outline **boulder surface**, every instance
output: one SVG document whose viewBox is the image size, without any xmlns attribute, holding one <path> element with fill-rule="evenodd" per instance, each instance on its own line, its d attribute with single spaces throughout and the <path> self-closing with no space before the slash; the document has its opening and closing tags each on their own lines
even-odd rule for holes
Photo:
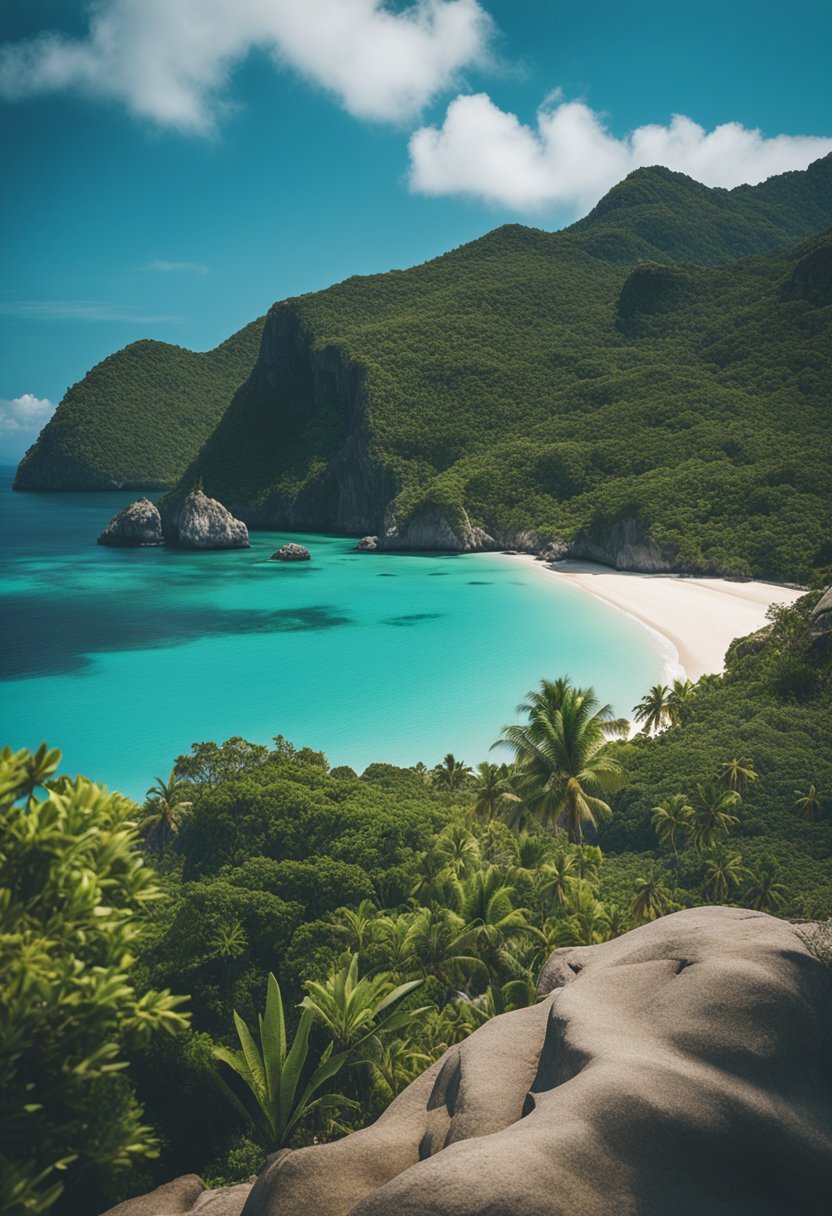
<svg viewBox="0 0 832 1216">
<path fill-rule="evenodd" d="M 267 1161 L 244 1203 L 243 1216 L 537 1216 L 827 1216 L 832 1185 L 832 1056 L 830 1052 L 831 971 L 806 945 L 805 932 L 763 913 L 734 908 L 707 907 L 675 913 L 601 945 L 555 950 L 543 968 L 536 1005 L 494 1018 L 447 1053 L 404 1091 L 373 1126 L 332 1143 L 276 1154 Z M 121 1206 L 117 1216 L 160 1216 L 199 1209 L 197 1199 L 192 1208 Z"/>
<path fill-rule="evenodd" d="M 204 549 L 249 548 L 248 531 L 246 525 L 232 515 L 222 503 L 205 495 L 200 489 L 189 492 L 176 515 L 175 525 L 177 545 L 187 548 Z"/>
<path fill-rule="evenodd" d="M 130 504 L 117 513 L 107 525 L 98 538 L 98 543 L 103 545 L 133 547 L 162 545 L 164 541 L 161 516 L 155 504 L 143 497 Z"/>
<path fill-rule="evenodd" d="M 284 545 L 271 555 L 271 560 L 276 560 L 286 562 L 308 561 L 312 559 L 309 551 L 306 547 L 296 543 L 291 542 Z"/>
</svg>

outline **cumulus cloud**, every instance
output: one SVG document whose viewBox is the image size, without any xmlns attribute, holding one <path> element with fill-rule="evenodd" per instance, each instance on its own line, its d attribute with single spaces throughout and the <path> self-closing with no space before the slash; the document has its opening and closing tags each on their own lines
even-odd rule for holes
<svg viewBox="0 0 832 1216">
<path fill-rule="evenodd" d="M 73 90 L 91 97 L 119 101 L 136 115 L 184 131 L 203 133 L 213 130 L 233 68 L 255 48 L 333 94 L 350 113 L 362 118 L 395 122 L 414 117 L 432 97 L 452 86 L 460 69 L 485 60 L 492 22 L 477 0 L 416 0 L 395 11 L 379 0 L 91 0 L 88 36 L 78 39 L 50 31 L 27 41 L 0 46 L 0 96 L 12 100 Z"/>
<path fill-rule="evenodd" d="M 0 398 L 0 432 L 30 434 L 39 431 L 54 411 L 56 405 L 47 398 L 40 398 L 30 393 L 25 393 L 13 399 Z"/>
<path fill-rule="evenodd" d="M 743 183 L 755 184 L 774 174 L 803 168 L 832 150 L 832 138 L 781 135 L 767 139 L 761 132 L 730 121 L 708 131 L 685 115 L 674 115 L 668 125 L 645 125 L 620 138 L 610 133 L 603 116 L 581 101 L 564 101 L 555 93 L 539 109 L 534 127 L 521 123 L 517 116 L 497 107 L 487 94 L 461 95 L 449 104 L 442 126 L 423 126 L 410 139 L 410 184 L 413 191 L 428 195 L 464 195 L 529 212 L 560 206 L 582 214 L 627 173 L 641 166 L 660 165 L 687 174 L 709 186 L 733 187 Z"/>
</svg>

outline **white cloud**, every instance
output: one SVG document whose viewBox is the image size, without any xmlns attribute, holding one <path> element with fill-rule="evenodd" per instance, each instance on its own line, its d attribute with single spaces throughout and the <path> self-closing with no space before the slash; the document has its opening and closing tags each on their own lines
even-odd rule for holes
<svg viewBox="0 0 832 1216">
<path fill-rule="evenodd" d="M 55 409 L 54 403 L 45 398 L 39 398 L 30 393 L 25 393 L 13 399 L 0 398 L 0 433 L 18 432 L 23 433 L 35 433 L 41 429 Z"/>
<path fill-rule="evenodd" d="M 186 318 L 179 315 L 146 313 L 136 306 L 118 304 L 105 301 L 72 300 L 56 301 L 41 301 L 23 300 L 0 303 L 0 314 L 28 320 L 51 320 L 127 322 L 138 324 L 150 324 L 182 321 Z"/>
<path fill-rule="evenodd" d="M 147 263 L 144 269 L 149 271 L 167 273 L 191 273 L 201 275 L 209 274 L 209 269 L 205 264 L 183 261 L 170 261 L 158 259 L 154 259 Z"/>
<path fill-rule="evenodd" d="M 435 95 L 452 86 L 459 70 L 485 60 L 492 24 L 477 0 L 416 0 L 396 12 L 389 9 L 384 0 L 91 0 L 89 34 L 80 40 L 49 31 L 27 41 L 0 46 L 0 97 L 13 100 L 71 90 L 96 98 L 120 101 L 138 116 L 185 131 L 205 133 L 213 129 L 233 67 L 256 48 L 336 96 L 349 113 L 374 120 L 399 121 L 412 117 Z"/>
<path fill-rule="evenodd" d="M 521 123 L 514 114 L 500 110 L 486 94 L 460 95 L 448 106 L 443 125 L 422 127 L 410 139 L 410 185 L 413 191 L 429 195 L 465 195 L 527 212 L 560 206 L 582 214 L 628 172 L 642 166 L 661 165 L 687 174 L 709 186 L 731 187 L 744 183 L 755 184 L 772 175 L 804 167 L 832 150 L 832 138 L 781 135 L 771 138 L 731 121 L 709 132 L 688 117 L 675 114 L 668 125 L 645 125 L 620 138 L 610 133 L 601 115 L 582 102 L 564 102 L 555 93 L 539 109 L 535 128 Z"/>
</svg>

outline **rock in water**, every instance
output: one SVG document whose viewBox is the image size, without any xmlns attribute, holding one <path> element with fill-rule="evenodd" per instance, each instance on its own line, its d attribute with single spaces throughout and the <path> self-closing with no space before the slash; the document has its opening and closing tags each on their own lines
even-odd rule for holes
<svg viewBox="0 0 832 1216">
<path fill-rule="evenodd" d="M 176 520 L 177 543 L 182 547 L 200 549 L 249 548 L 248 531 L 245 524 L 236 518 L 217 500 L 208 497 L 198 488 L 188 494 L 178 512 Z"/>
<path fill-rule="evenodd" d="M 379 539 L 378 536 L 364 536 L 357 542 L 356 549 L 361 552 L 370 552 L 378 550 Z"/>
<path fill-rule="evenodd" d="M 104 545 L 132 547 L 160 545 L 164 543 L 161 517 L 156 505 L 146 498 L 140 498 L 123 509 L 115 515 L 98 538 L 98 543 Z"/>
<path fill-rule="evenodd" d="M 290 562 L 307 561 L 311 560 L 311 554 L 307 548 L 297 543 L 287 543 L 271 555 L 271 560 L 277 560 L 285 562 Z"/>
<path fill-rule="evenodd" d="M 832 1082 L 828 1063 L 831 972 L 809 952 L 794 927 L 767 915 L 737 908 L 706 907 L 679 912 L 599 946 L 558 949 L 543 968 L 538 1005 L 496 1017 L 448 1052 L 400 1095 L 373 1126 L 331 1143 L 286 1154 L 262 1170 L 243 1209 L 244 1216 L 477 1216 L 796 1216 L 827 1216 L 832 1185 Z"/>
</svg>

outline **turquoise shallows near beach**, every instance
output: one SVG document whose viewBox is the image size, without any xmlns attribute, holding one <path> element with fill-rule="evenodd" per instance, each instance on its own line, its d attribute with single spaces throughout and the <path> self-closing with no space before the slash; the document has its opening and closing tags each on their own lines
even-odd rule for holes
<svg viewBox="0 0 832 1216">
<path fill-rule="evenodd" d="M 44 739 L 64 752 L 64 771 L 84 774 L 138 798 L 194 741 L 223 740 L 235 734 L 266 744 L 276 733 L 326 752 L 331 762 L 361 769 L 373 761 L 435 764 L 448 750 L 472 764 L 486 757 L 502 725 L 514 719 L 516 705 L 541 678 L 566 674 L 597 689 L 623 715 L 662 674 L 666 658 L 660 639 L 636 620 L 532 565 L 503 555 L 366 555 L 355 553 L 355 538 L 253 532 L 251 550 L 199 553 L 160 549 L 126 550 L 96 546 L 96 537 L 114 512 L 137 493 L 12 493 L 12 469 L 3 469 L 0 493 L 4 540 L 0 571 L 0 742 L 33 748 Z M 291 565 L 267 560 L 287 538 L 308 545 L 313 562 Z"/>
</svg>

